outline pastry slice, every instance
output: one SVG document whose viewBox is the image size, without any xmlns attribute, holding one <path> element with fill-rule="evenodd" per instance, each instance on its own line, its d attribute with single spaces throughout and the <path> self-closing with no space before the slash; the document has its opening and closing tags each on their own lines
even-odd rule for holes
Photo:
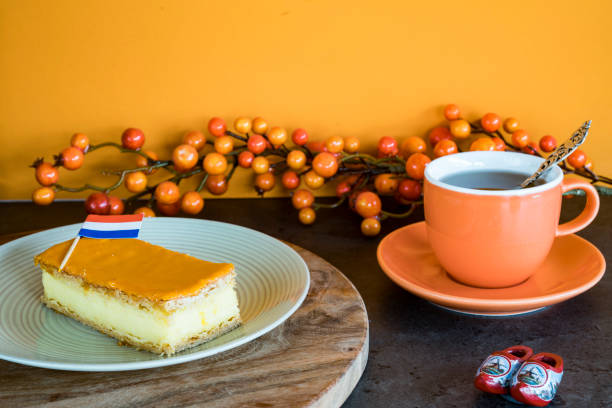
<svg viewBox="0 0 612 408">
<path fill-rule="evenodd" d="M 63 242 L 48 249 L 34 258 L 35 263 L 41 266 L 44 291 L 42 302 L 50 308 L 77 320 L 119 340 L 123 344 L 163 355 L 169 355 L 210 340 L 238 326 L 241 322 L 237 295 L 235 290 L 236 275 L 232 264 L 208 262 L 136 239 L 99 239 L 81 238 L 63 270 L 57 270 L 72 241 Z"/>
</svg>

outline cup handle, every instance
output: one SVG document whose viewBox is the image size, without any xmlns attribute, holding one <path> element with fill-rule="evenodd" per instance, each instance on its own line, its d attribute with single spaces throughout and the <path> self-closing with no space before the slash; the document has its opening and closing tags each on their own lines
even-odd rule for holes
<svg viewBox="0 0 612 408">
<path fill-rule="evenodd" d="M 557 227 L 556 236 L 560 236 L 574 233 L 584 228 L 593 221 L 599 209 L 600 202 L 598 192 L 590 183 L 580 180 L 568 179 L 564 179 L 561 186 L 562 190 L 562 193 L 575 189 L 579 189 L 584 191 L 586 195 L 586 205 L 582 212 L 574 219 L 565 223 L 561 224 Z"/>
</svg>

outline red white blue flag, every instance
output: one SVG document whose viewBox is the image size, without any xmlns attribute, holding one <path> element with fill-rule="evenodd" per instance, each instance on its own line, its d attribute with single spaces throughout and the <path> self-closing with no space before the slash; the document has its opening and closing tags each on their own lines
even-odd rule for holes
<svg viewBox="0 0 612 408">
<path fill-rule="evenodd" d="M 131 215 L 88 215 L 78 234 L 81 237 L 95 238 L 99 239 L 104 238 L 116 239 L 123 238 L 138 238 L 143 218 L 143 214 L 135 214 Z"/>
</svg>

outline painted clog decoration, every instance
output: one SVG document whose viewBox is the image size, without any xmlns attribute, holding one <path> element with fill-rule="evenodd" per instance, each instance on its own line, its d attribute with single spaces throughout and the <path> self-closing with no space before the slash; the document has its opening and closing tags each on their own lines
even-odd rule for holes
<svg viewBox="0 0 612 408">
<path fill-rule="evenodd" d="M 506 394 L 510 392 L 510 388 L 513 377 L 518 371 L 522 364 L 533 355 L 533 350 L 529 347 L 522 345 L 516 345 L 500 351 L 496 351 L 484 360 L 478 369 L 474 381 L 474 385 L 479 389 L 485 392 L 496 394 Z"/>
<path fill-rule="evenodd" d="M 515 376 L 513 376 L 510 391 L 511 396 L 516 400 L 525 404 L 542 407 L 548 405 L 554 397 L 563 375 L 563 359 L 558 355 L 551 353 L 539 353 L 534 355 L 522 364 Z"/>
</svg>

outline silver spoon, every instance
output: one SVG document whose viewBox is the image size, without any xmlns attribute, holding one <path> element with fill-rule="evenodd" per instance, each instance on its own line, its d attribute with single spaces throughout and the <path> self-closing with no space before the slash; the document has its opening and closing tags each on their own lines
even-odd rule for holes
<svg viewBox="0 0 612 408">
<path fill-rule="evenodd" d="M 591 120 L 588 120 L 578 129 L 574 133 L 571 137 L 554 150 L 531 176 L 521 183 L 520 188 L 525 188 L 545 173 L 552 167 L 563 160 L 581 145 L 585 140 L 591 125 Z"/>
</svg>

